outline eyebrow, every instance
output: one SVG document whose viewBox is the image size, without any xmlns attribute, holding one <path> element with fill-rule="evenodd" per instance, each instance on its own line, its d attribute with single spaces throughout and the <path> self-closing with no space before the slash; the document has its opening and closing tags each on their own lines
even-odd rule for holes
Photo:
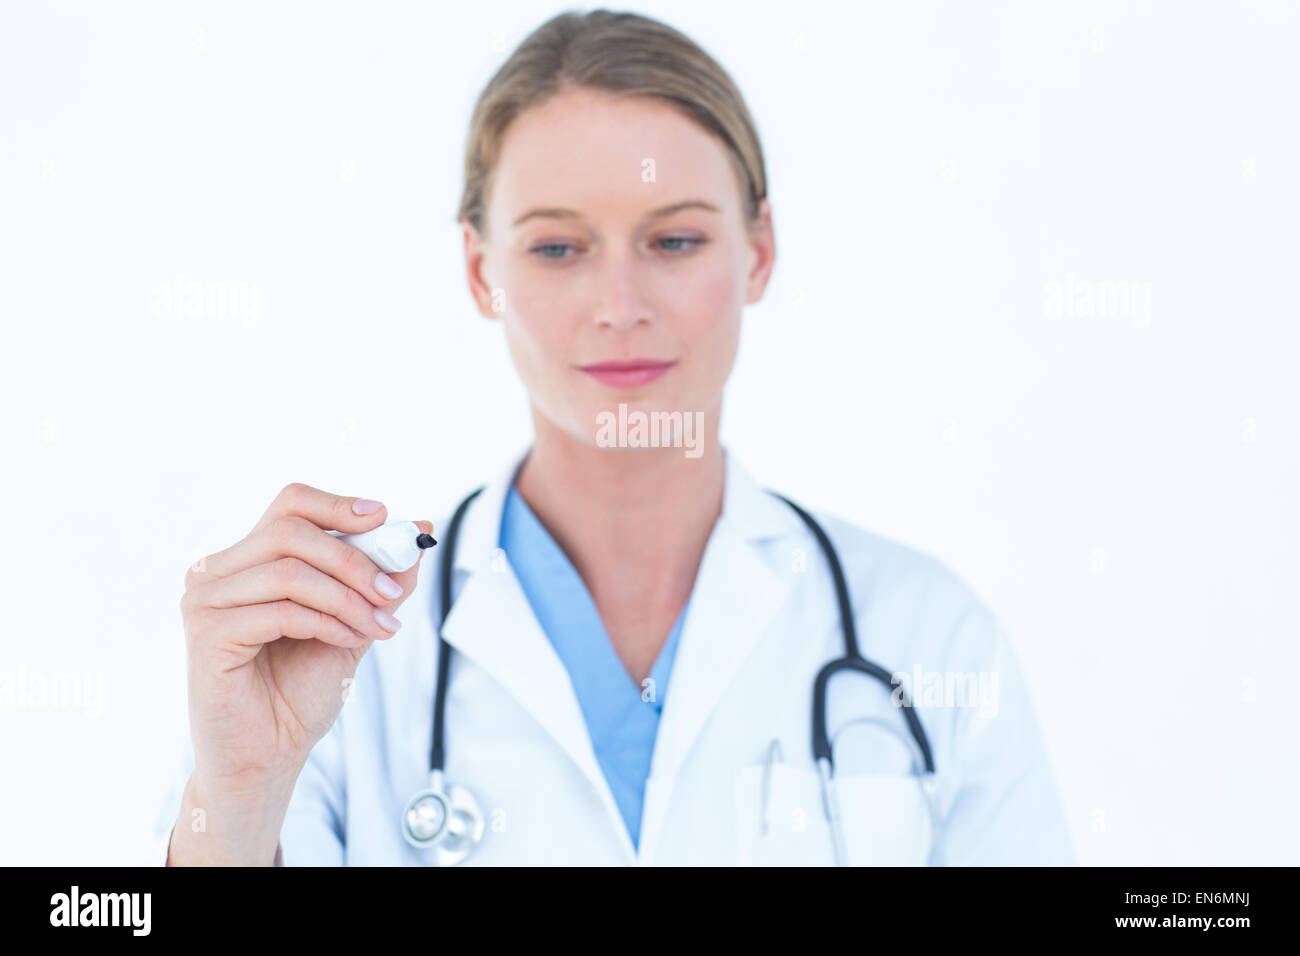
<svg viewBox="0 0 1300 956">
<path fill-rule="evenodd" d="M 581 218 L 580 213 L 574 210 L 560 207 L 539 207 L 531 210 L 514 220 L 511 225 L 512 229 L 533 218 L 547 218 L 564 219 Z M 661 218 L 688 208 L 697 208 L 718 213 L 722 211 L 715 205 L 700 199 L 692 199 L 679 202 L 653 210 L 646 215 L 646 219 Z"/>
</svg>

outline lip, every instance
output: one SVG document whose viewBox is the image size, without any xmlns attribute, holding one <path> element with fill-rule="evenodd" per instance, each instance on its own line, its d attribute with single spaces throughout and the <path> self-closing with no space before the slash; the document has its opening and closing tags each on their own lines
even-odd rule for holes
<svg viewBox="0 0 1300 956">
<path fill-rule="evenodd" d="M 630 359 L 609 361 L 580 366 L 582 370 L 597 380 L 612 387 L 625 388 L 639 387 L 654 381 L 660 377 L 674 365 L 675 361 L 648 359 Z"/>
</svg>

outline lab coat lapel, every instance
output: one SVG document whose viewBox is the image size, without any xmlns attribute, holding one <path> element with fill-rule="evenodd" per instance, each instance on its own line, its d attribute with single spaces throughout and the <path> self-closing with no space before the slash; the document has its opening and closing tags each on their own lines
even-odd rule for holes
<svg viewBox="0 0 1300 956">
<path fill-rule="evenodd" d="M 520 460 L 520 455 L 491 482 L 471 505 L 463 518 L 456 549 L 455 570 L 468 575 L 463 585 L 453 582 L 454 603 L 442 632 L 447 642 L 494 678 L 506 692 L 545 729 L 597 790 L 624 844 L 629 861 L 635 857 L 635 851 L 615 799 L 596 758 L 589 733 L 567 671 L 542 629 L 503 551 L 498 554 L 499 532 L 505 499 Z"/>
<path fill-rule="evenodd" d="M 799 519 L 788 506 L 755 484 L 733 454 L 727 451 L 723 509 L 709 539 L 697 577 L 668 684 L 652 761 L 651 778 L 655 785 L 647 788 L 639 846 L 640 861 L 652 860 L 674 785 L 684 759 L 761 637 L 770 629 L 791 588 L 790 578 L 772 569 L 764 555 L 765 541 L 796 531 Z"/>
<path fill-rule="evenodd" d="M 455 601 L 442 632 L 447 642 L 493 677 L 554 739 L 597 790 L 623 842 L 629 861 L 651 861 L 674 784 L 684 759 L 760 638 L 770 629 L 790 590 L 790 580 L 770 567 L 762 549 L 773 538 L 795 532 L 802 525 L 789 507 L 755 484 L 733 453 L 725 450 L 723 509 L 710 535 L 692 593 L 669 680 L 652 759 L 651 783 L 646 790 L 638 852 L 629 838 L 620 811 L 593 751 L 590 735 L 567 672 L 543 630 L 504 555 L 497 552 L 503 505 L 521 456 L 515 457 L 471 504 L 463 519 L 456 550 Z"/>
</svg>

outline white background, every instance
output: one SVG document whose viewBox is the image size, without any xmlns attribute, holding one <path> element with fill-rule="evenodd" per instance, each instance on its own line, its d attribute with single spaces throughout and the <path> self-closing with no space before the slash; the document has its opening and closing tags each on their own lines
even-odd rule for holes
<svg viewBox="0 0 1300 956">
<path fill-rule="evenodd" d="M 765 301 L 747 310 L 740 357 L 727 392 L 722 438 L 761 483 L 942 558 L 1004 616 L 1031 683 L 1082 863 L 1300 863 L 1297 665 L 1298 338 L 1300 13 L 1296 3 L 765 3 L 746 1 L 637 4 L 692 36 L 723 63 L 743 90 L 764 139 L 777 234 L 778 262 Z M 468 113 L 481 87 L 514 45 L 561 6 L 492 1 L 474 4 L 6 4 L 0 14 L 0 229 L 6 610 L 0 668 L 12 678 L 76 671 L 102 683 L 102 706 L 48 710 L 12 695 L 0 714 L 2 863 L 101 864 L 138 861 L 187 735 L 184 639 L 178 607 L 187 564 L 242 537 L 288 480 L 383 500 L 394 516 L 437 518 L 529 441 L 529 416 L 497 325 L 477 316 L 467 292 L 456 210 Z M 155 287 L 176 278 L 259 284 L 259 321 L 156 316 Z M 1069 277 L 1147 294 L 1149 307 L 1119 314 L 1051 316 L 1051 290 Z"/>
</svg>

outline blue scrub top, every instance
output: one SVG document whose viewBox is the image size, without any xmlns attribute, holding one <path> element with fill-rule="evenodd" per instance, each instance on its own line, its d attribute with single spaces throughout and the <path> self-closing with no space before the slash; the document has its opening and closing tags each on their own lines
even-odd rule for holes
<svg viewBox="0 0 1300 956">
<path fill-rule="evenodd" d="M 570 676 L 598 761 L 622 815 L 633 845 L 638 846 L 645 783 L 650 771 L 653 749 L 680 632 L 690 603 L 689 598 L 655 662 L 644 688 L 638 686 L 615 652 L 591 596 L 573 564 L 511 484 L 504 504 L 499 542 L 539 622 Z"/>
</svg>

